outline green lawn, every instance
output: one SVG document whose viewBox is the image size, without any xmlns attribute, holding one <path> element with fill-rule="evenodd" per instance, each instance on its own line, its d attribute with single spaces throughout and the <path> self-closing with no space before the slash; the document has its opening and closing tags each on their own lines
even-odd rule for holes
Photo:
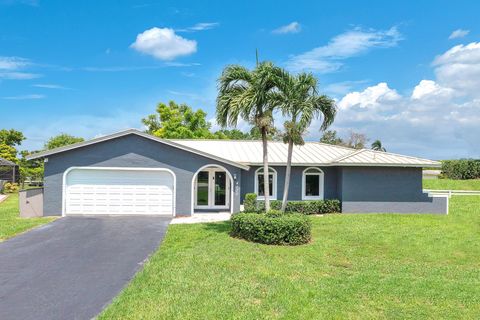
<svg viewBox="0 0 480 320">
<path fill-rule="evenodd" d="M 350 215 L 334 215 L 313 218 L 313 242 L 299 247 L 284 247 L 260 245 L 228 237 L 229 223 L 185 225 L 171 225 L 160 251 L 156 252 L 130 284 L 101 315 L 100 319 L 316 319 L 330 318 L 368 319 L 375 318 L 398 319 L 480 319 L 480 196 L 452 197 L 449 215 L 394 215 L 390 214 Z"/>
<path fill-rule="evenodd" d="M 4 201 L 0 203 L 0 242 L 27 230 L 42 224 L 47 223 L 55 219 L 53 218 L 19 218 L 18 199 L 18 194 L 11 194 Z"/>
<path fill-rule="evenodd" d="M 452 190 L 480 190 L 480 179 L 463 180 L 441 179 L 423 179 L 423 189 Z"/>
</svg>

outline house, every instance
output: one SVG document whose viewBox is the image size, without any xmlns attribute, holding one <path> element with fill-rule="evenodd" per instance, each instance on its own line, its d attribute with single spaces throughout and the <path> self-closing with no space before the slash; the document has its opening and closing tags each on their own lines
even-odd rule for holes
<svg viewBox="0 0 480 320">
<path fill-rule="evenodd" d="M 134 129 L 130 129 L 91 140 L 30 155 L 28 159 L 44 158 L 45 166 L 43 197 L 43 215 L 104 214 L 153 214 L 174 216 L 195 214 L 205 212 L 239 212 L 246 193 L 256 192 L 260 199 L 264 197 L 263 189 L 262 147 L 260 141 L 212 140 L 174 140 L 162 139 Z M 342 212 L 390 212 L 447 213 L 447 198 L 431 197 L 422 192 L 422 167 L 440 167 L 438 162 L 419 158 L 363 149 L 359 150 L 308 141 L 304 146 L 295 146 L 289 196 L 289 200 L 339 199 L 342 203 Z M 269 178 L 270 199 L 281 199 L 283 192 L 287 146 L 281 142 L 269 142 Z"/>
</svg>

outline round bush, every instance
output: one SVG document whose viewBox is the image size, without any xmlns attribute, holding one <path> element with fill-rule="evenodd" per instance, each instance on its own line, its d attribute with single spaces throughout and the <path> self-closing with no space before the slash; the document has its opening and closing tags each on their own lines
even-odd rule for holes
<svg viewBox="0 0 480 320">
<path fill-rule="evenodd" d="M 308 217 L 300 214 L 280 214 L 277 212 L 269 212 L 268 214 L 246 213 L 241 213 L 233 215 L 231 219 L 232 225 L 231 236 L 242 238 L 249 241 L 273 245 L 298 245 L 308 243 L 311 239 L 311 223 Z"/>
</svg>

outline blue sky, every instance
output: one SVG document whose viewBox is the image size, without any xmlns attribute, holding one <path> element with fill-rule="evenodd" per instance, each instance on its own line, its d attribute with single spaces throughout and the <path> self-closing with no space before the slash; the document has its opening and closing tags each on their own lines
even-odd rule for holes
<svg viewBox="0 0 480 320">
<path fill-rule="evenodd" d="M 294 72 L 306 70 L 314 73 L 320 79 L 320 90 L 336 98 L 339 107 L 338 118 L 332 127 L 345 136 L 352 130 L 365 133 L 372 139 L 381 139 L 388 151 L 434 158 L 480 157 L 479 135 L 480 101 L 480 37 L 478 18 L 480 3 L 443 1 L 329 1 L 243 1 L 227 4 L 223 1 L 119 1 L 30 1 L 0 0 L 0 128 L 13 128 L 24 131 L 28 138 L 20 149 L 39 149 L 48 137 L 63 132 L 90 138 L 132 127 L 141 128 L 140 118 L 154 111 L 157 102 L 173 99 L 207 111 L 210 119 L 214 117 L 217 78 L 225 64 L 239 63 L 250 67 L 254 65 L 256 47 L 262 60 L 270 60 Z M 319 123 L 315 121 L 309 131 L 308 140 L 317 140 Z"/>
</svg>

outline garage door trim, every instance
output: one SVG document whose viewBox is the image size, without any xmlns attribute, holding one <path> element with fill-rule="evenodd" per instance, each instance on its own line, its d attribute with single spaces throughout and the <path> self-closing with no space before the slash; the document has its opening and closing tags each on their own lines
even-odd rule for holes
<svg viewBox="0 0 480 320">
<path fill-rule="evenodd" d="M 66 193 L 67 179 L 68 173 L 75 169 L 88 170 L 101 170 L 124 171 L 161 171 L 170 173 L 173 179 L 173 192 L 172 207 L 172 211 L 174 218 L 176 215 L 176 177 L 175 173 L 171 170 L 166 168 L 155 168 L 133 167 L 93 167 L 75 166 L 69 168 L 63 173 L 62 196 L 62 217 L 66 216 Z"/>
</svg>

